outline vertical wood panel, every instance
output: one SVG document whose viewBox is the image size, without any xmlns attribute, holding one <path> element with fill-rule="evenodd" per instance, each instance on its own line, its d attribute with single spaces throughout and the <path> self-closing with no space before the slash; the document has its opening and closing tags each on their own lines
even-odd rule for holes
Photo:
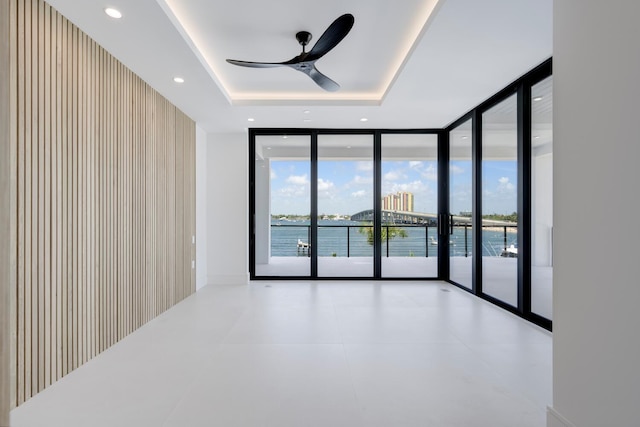
<svg viewBox="0 0 640 427">
<path fill-rule="evenodd" d="M 37 248 L 35 254 L 37 259 L 36 276 L 37 283 L 35 291 L 37 294 L 34 321 L 36 325 L 34 332 L 34 338 L 38 349 L 37 358 L 37 376 L 35 376 L 34 388 L 36 393 L 43 388 L 44 380 L 44 363 L 46 358 L 44 344 L 45 327 L 44 322 L 44 300 L 45 288 L 44 284 L 45 260 L 45 237 L 44 226 L 45 220 L 44 216 L 45 198 L 44 177 L 46 172 L 44 162 L 44 129 L 45 125 L 44 108 L 44 84 L 43 55 L 44 31 L 41 18 L 43 5 L 34 1 L 32 7 L 34 11 L 32 22 L 33 22 L 34 34 L 33 44 L 35 51 L 33 55 L 33 68 L 37 85 L 34 92 L 33 101 L 33 118 L 35 151 L 37 156 L 33 165 L 37 170 L 34 192 L 37 208 L 35 230 L 34 232 L 37 236 Z"/>
<path fill-rule="evenodd" d="M 32 126 L 31 122 L 32 110 L 32 55 L 31 37 L 32 33 L 31 18 L 31 2 L 26 1 L 24 18 L 25 36 L 24 46 L 25 50 L 25 108 L 24 112 L 25 136 L 25 233 L 25 349 L 24 353 L 25 365 L 25 396 L 32 396 L 32 374 L 35 370 L 32 364 L 32 347 L 33 343 L 32 330 L 32 309 L 33 304 L 32 295 L 32 284 L 33 268 L 32 256 L 33 240 L 32 226 L 33 222 L 32 197 L 32 163 L 33 159 L 32 150 Z"/>
<path fill-rule="evenodd" d="M 26 335 L 25 290 L 27 285 L 25 281 L 26 262 L 25 257 L 25 244 L 26 240 L 25 231 L 25 197 L 26 193 L 25 184 L 25 113 L 26 109 L 25 104 L 26 97 L 25 92 L 25 22 L 24 3 L 19 1 L 17 5 L 13 2 L 16 9 L 16 27 L 17 51 L 15 55 L 17 72 L 17 82 L 12 82 L 12 87 L 15 83 L 17 87 L 17 124 L 15 133 L 17 138 L 17 193 L 17 224 L 18 228 L 17 239 L 17 269 L 15 273 L 17 277 L 17 302 L 17 311 L 16 326 L 17 330 L 16 349 L 17 368 L 16 377 L 16 406 L 25 401 L 25 357 Z"/>
<path fill-rule="evenodd" d="M 2 159 L 10 162 L 7 172 L 10 202 L 3 201 L 11 221 L 0 221 L 11 230 L 0 230 L 0 241 L 9 243 L 10 256 L 2 256 L 2 273 L 8 270 L 12 294 L 0 293 L 11 301 L 11 348 L 8 356 L 0 352 L 3 369 L 10 365 L 9 376 L 0 370 L 1 378 L 12 378 L 8 400 L 0 389 L 1 401 L 17 406 L 196 290 L 192 270 L 195 205 L 195 125 L 191 120 L 42 0 L 0 0 L 0 29 L 11 35 L 1 40 L 7 43 L 9 61 L 2 61 L 0 84 L 7 84 L 7 92 L 3 92 L 1 108 L 11 105 L 0 129 L 8 131 L 8 155 L 2 150 Z M 4 420 L 6 408 L 0 404 L 0 425 Z"/>
<path fill-rule="evenodd" d="M 61 38 L 62 18 L 56 11 L 55 16 L 55 24 L 52 36 L 55 49 L 55 90 L 54 95 L 56 100 L 55 107 L 55 124 L 56 130 L 53 145 L 55 149 L 55 193 L 54 202 L 56 207 L 55 212 L 55 232 L 54 236 L 55 242 L 54 248 L 56 270 L 55 293 L 56 300 L 54 305 L 55 309 L 55 372 L 54 381 L 62 377 L 62 348 L 63 344 L 62 337 L 62 309 L 61 304 L 63 280 L 63 271 L 62 266 L 64 258 L 62 248 L 62 223 L 63 219 L 62 210 L 62 126 L 62 74 L 61 70 L 62 58 Z"/>
<path fill-rule="evenodd" d="M 12 120 L 15 96 L 10 84 L 10 78 L 15 78 L 15 74 L 11 69 L 15 63 L 10 46 L 14 39 L 10 34 L 12 14 L 9 2 L 0 0 L 0 246 L 0 379 L 0 426 L 9 426 L 9 412 L 12 399 L 10 392 L 12 374 L 10 369 L 12 358 L 10 349 L 13 341 L 11 329 L 14 325 L 11 319 L 15 309 L 9 310 L 12 284 L 10 273 L 14 260 L 13 249 L 10 245 L 15 218 L 11 211 L 15 203 L 12 193 L 12 184 L 15 180 L 14 176 L 15 168 L 12 164 L 16 152 L 13 141 L 17 140 L 10 124 Z"/>
<path fill-rule="evenodd" d="M 0 128 L 6 133 L 0 133 L 0 139 L 5 145 L 0 150 L 0 170 L 6 171 L 10 174 L 0 178 L 0 205 L 7 209 L 0 214 L 0 223 L 9 227 L 7 235 L 2 233 L 7 229 L 1 231 L 0 263 L 7 263 L 0 266 L 0 283 L 4 283 L 6 287 L 0 286 L 0 308 L 7 317 L 0 316 L 0 373 L 0 378 L 6 378 L 0 386 L 0 426 L 8 424 L 8 410 L 17 404 L 17 393 L 11 393 L 17 386 L 17 370 L 11 368 L 17 365 L 17 352 L 10 350 L 18 345 L 18 303 L 17 280 L 18 252 L 17 247 L 12 247 L 10 243 L 16 241 L 18 233 L 18 139 L 16 126 L 9 125 L 17 122 L 18 111 L 17 98 L 17 84 L 17 72 L 18 67 L 16 34 L 17 28 L 17 4 L 7 1 L 0 1 L 0 29 L 0 58 L 3 58 L 0 67 Z"/>
<path fill-rule="evenodd" d="M 69 263 L 70 258 L 68 232 L 68 216 L 69 212 L 68 203 L 69 198 L 68 185 L 69 170 L 68 165 L 68 107 L 70 103 L 68 93 L 67 28 L 68 22 L 62 19 L 58 28 L 60 56 L 59 69 L 61 74 L 60 81 L 60 123 L 61 128 L 60 135 L 60 199 L 61 209 L 60 230 L 61 250 L 60 254 L 61 260 L 61 277 L 59 310 L 61 311 L 60 328 L 60 356 L 61 360 L 60 373 L 61 377 L 68 373 L 68 345 L 70 338 L 68 332 L 68 307 Z"/>
<path fill-rule="evenodd" d="M 40 390 L 51 384 L 51 279 L 51 216 L 51 132 L 51 61 L 50 34 L 51 30 L 50 23 L 50 7 L 43 3 L 41 10 L 41 23 L 40 28 L 42 32 L 39 47 L 43 51 L 39 58 L 44 61 L 39 68 L 43 74 L 42 79 L 44 83 L 42 87 L 44 98 L 44 118 L 40 118 L 40 123 L 44 122 L 44 132 L 41 131 L 44 154 L 44 185 L 41 191 L 44 193 L 44 214 L 43 218 L 44 228 L 40 231 L 44 232 L 44 246 L 41 251 L 44 258 L 44 279 L 43 283 L 44 291 L 44 307 L 40 307 L 41 324 L 43 328 L 41 341 L 43 344 L 44 366 Z"/>
</svg>

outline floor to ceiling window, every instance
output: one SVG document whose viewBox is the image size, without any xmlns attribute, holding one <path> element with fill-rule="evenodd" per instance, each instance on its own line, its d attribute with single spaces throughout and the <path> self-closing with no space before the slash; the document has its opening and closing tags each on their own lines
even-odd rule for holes
<svg viewBox="0 0 640 427">
<path fill-rule="evenodd" d="M 531 138 L 531 218 L 531 312 L 548 319 L 552 319 L 552 281 L 553 275 L 552 256 L 553 218 L 553 157 L 552 96 L 552 77 L 549 77 L 531 87 L 531 107 L 532 115 Z"/>
<path fill-rule="evenodd" d="M 468 289 L 472 289 L 473 282 L 472 278 L 473 268 L 473 224 L 472 220 L 473 206 L 473 176 L 472 121 L 469 119 L 454 128 L 449 132 L 449 212 L 450 230 L 449 255 L 449 276 L 450 280 Z"/>
<path fill-rule="evenodd" d="M 517 115 L 517 95 L 514 94 L 486 111 L 482 115 L 482 139 L 481 186 L 482 190 L 481 201 L 481 228 L 482 290 L 486 294 L 515 307 L 518 299 L 518 214 L 518 160 Z"/>
<path fill-rule="evenodd" d="M 381 214 L 381 269 L 382 277 L 438 277 L 438 271 L 438 138 L 437 134 L 381 134 L 381 195 L 382 201 Z"/>
<path fill-rule="evenodd" d="M 373 277 L 374 272 L 373 223 L 351 220 L 352 216 L 362 211 L 370 211 L 374 210 L 373 165 L 373 135 L 357 135 L 331 134 L 333 135 L 318 135 L 317 148 L 318 155 L 317 202 L 318 221 L 317 238 L 318 277 Z"/>
<path fill-rule="evenodd" d="M 261 135 L 256 137 L 254 155 L 255 186 L 254 209 L 255 233 L 254 244 L 255 274 L 262 276 L 311 276 L 311 266 L 309 252 L 311 208 L 310 205 L 311 176 L 310 163 L 310 137 L 306 135 Z"/>
<path fill-rule="evenodd" d="M 279 277 L 413 279 L 439 279 L 448 281 L 544 327 L 551 329 L 553 219 L 552 214 L 552 80 L 550 59 L 444 129 L 405 130 L 271 129 L 250 129 L 251 158 L 250 272 L 253 279 Z"/>
<path fill-rule="evenodd" d="M 438 175 L 439 141 L 436 132 L 384 133 L 377 131 L 352 132 L 295 130 L 265 130 L 253 136 L 252 201 L 252 241 L 251 245 L 252 277 L 373 278 L 439 278 L 438 249 Z"/>
</svg>

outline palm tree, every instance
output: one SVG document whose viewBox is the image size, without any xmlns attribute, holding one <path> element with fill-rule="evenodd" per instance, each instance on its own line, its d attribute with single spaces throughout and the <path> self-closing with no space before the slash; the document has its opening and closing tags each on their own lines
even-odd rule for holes
<svg viewBox="0 0 640 427">
<path fill-rule="evenodd" d="M 405 229 L 403 228 L 392 225 L 382 225 L 381 230 L 381 242 L 383 243 L 396 237 L 406 238 L 408 235 Z M 374 228 L 369 222 L 369 225 L 366 225 L 359 228 L 359 233 L 366 234 L 367 238 L 367 242 L 372 246 L 374 242 L 374 234 L 373 232 Z"/>
</svg>

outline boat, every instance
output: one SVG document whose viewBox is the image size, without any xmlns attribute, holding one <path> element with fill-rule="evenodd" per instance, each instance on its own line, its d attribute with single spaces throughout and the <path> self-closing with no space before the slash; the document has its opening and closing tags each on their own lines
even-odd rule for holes
<svg viewBox="0 0 640 427">
<path fill-rule="evenodd" d="M 310 246 L 311 245 L 307 242 L 304 242 L 300 239 L 298 239 L 297 246 L 297 251 L 300 252 L 300 251 L 304 252 L 309 250 Z"/>
<path fill-rule="evenodd" d="M 430 237 L 430 243 L 432 246 L 436 246 L 438 245 L 438 241 L 432 236 L 428 236 Z M 449 240 L 449 244 L 456 246 L 453 240 Z"/>
<path fill-rule="evenodd" d="M 513 244 L 512 244 L 508 247 L 503 249 L 500 255 L 501 257 L 516 258 L 518 257 L 518 248 Z"/>
</svg>

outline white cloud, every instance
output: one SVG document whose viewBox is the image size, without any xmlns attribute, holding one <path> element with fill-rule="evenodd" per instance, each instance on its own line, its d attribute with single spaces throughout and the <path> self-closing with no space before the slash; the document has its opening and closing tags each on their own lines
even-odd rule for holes
<svg viewBox="0 0 640 427">
<path fill-rule="evenodd" d="M 310 183 L 306 174 L 303 175 L 297 175 L 299 176 L 293 175 L 289 176 L 286 180 L 287 183 L 298 185 L 307 185 Z"/>
<path fill-rule="evenodd" d="M 318 180 L 318 191 L 322 191 L 326 192 L 334 188 L 334 183 L 328 180 L 324 180 L 320 178 Z"/>
<path fill-rule="evenodd" d="M 372 171 L 373 169 L 373 162 L 369 161 L 358 161 L 356 164 L 356 169 L 359 171 Z"/>
<path fill-rule="evenodd" d="M 373 178 L 370 176 L 364 176 L 356 175 L 353 180 L 348 184 L 350 185 L 354 184 L 357 185 L 371 185 L 373 182 Z"/>
<path fill-rule="evenodd" d="M 501 193 L 506 193 L 513 192 L 515 189 L 515 184 L 511 183 L 509 178 L 507 177 L 500 177 L 498 181 L 499 185 L 498 183 L 497 191 Z"/>
<path fill-rule="evenodd" d="M 438 180 L 438 176 L 436 167 L 432 164 L 430 164 L 426 170 L 421 173 L 422 176 L 426 179 L 430 181 L 434 181 L 437 182 Z"/>
<path fill-rule="evenodd" d="M 274 196 L 279 197 L 284 199 L 291 198 L 308 198 L 310 191 L 309 181 L 308 177 L 305 173 L 304 175 L 291 175 L 285 179 L 286 183 L 291 185 L 289 185 L 281 188 L 277 190 Z"/>
<path fill-rule="evenodd" d="M 421 180 L 417 180 L 412 182 L 399 184 L 397 183 L 392 186 L 392 193 L 400 192 L 425 193 L 429 191 L 429 186 L 424 184 Z"/>
<path fill-rule="evenodd" d="M 351 193 L 351 196 L 355 198 L 361 198 L 366 196 L 366 191 L 364 190 L 361 190 Z"/>
<path fill-rule="evenodd" d="M 270 179 L 273 180 L 277 179 L 277 175 L 275 171 L 275 170 L 272 169 L 270 172 Z"/>
<path fill-rule="evenodd" d="M 450 165 L 450 173 L 452 173 L 458 175 L 463 174 L 465 171 L 465 169 L 457 165 Z"/>
<path fill-rule="evenodd" d="M 409 161 L 409 167 L 412 169 L 421 169 L 423 166 L 423 162 L 421 161 Z"/>
<path fill-rule="evenodd" d="M 292 185 L 290 186 L 281 188 L 277 191 L 278 196 L 285 198 L 294 198 L 305 197 L 309 195 L 309 190 L 307 186 L 300 186 Z"/>
<path fill-rule="evenodd" d="M 399 171 L 388 171 L 384 176 L 384 180 L 389 181 L 396 181 L 402 179 L 407 179 L 406 175 Z"/>
</svg>

